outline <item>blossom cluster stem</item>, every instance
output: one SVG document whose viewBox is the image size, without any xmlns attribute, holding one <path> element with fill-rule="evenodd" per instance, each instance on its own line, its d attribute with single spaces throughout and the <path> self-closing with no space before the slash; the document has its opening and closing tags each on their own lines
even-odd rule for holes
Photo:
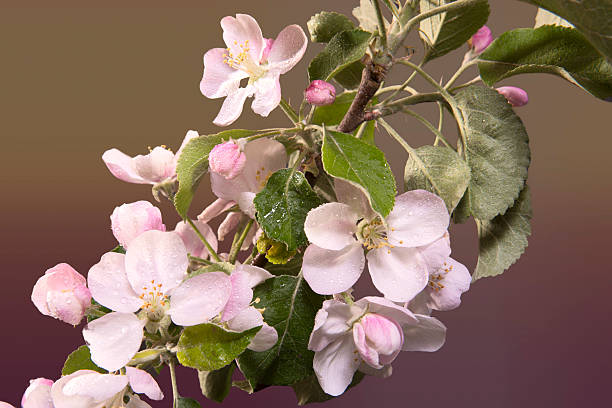
<svg viewBox="0 0 612 408">
<path fill-rule="evenodd" d="M 217 253 L 208 242 L 192 220 L 188 218 L 186 218 L 186 220 L 193 229 L 200 239 L 204 244 L 211 255 L 216 262 L 220 262 L 222 261 L 218 254 Z"/>
<path fill-rule="evenodd" d="M 386 53 L 388 47 L 387 42 L 387 37 L 385 24 L 381 9 L 380 7 L 379 0 L 372 0 L 372 3 L 374 6 L 376 14 L 379 33 L 380 38 L 383 49 Z"/>
<path fill-rule="evenodd" d="M 286 115 L 292 122 L 296 126 L 299 121 L 299 117 L 298 115 L 292 107 L 283 99 L 281 99 L 280 104 L 280 106 L 283 111 Z"/>
<path fill-rule="evenodd" d="M 175 361 L 174 363 L 173 357 L 171 357 L 168 362 L 169 369 L 170 371 L 171 381 L 173 396 L 173 408 L 178 408 L 178 403 L 180 395 L 179 396 L 176 374 Z"/>
<path fill-rule="evenodd" d="M 233 264 L 236 260 L 238 254 L 248 234 L 254 223 L 254 219 L 249 219 L 239 235 L 238 234 L 239 228 L 235 236 L 235 239 L 232 245 L 229 256 L 229 262 Z"/>
<path fill-rule="evenodd" d="M 440 140 L 449 148 L 453 149 L 452 145 L 448 142 L 442 134 L 439 128 L 437 128 L 423 116 L 411 110 L 404 107 L 403 112 L 415 118 L 419 121 L 433 133 L 436 137 L 436 141 Z"/>
</svg>

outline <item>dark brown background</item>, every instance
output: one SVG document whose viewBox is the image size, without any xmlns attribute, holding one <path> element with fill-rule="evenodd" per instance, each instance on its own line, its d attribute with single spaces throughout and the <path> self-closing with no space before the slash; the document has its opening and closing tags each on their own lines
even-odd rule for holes
<svg viewBox="0 0 612 408">
<path fill-rule="evenodd" d="M 29 300 L 32 285 L 45 269 L 66 260 L 84 274 L 114 242 L 109 226 L 109 215 L 117 204 L 150 198 L 149 188 L 120 182 L 109 175 L 99 156 L 106 148 L 117 147 L 130 154 L 146 152 L 146 147 L 164 144 L 177 148 L 188 128 L 204 133 L 217 131 L 211 123 L 220 102 L 207 100 L 198 91 L 204 51 L 222 44 L 219 18 L 244 11 L 257 18 L 269 38 L 275 36 L 286 24 L 297 23 L 304 27 L 308 17 L 323 8 L 349 12 L 357 0 L 263 1 L 131 1 L 129 7 L 115 1 L 39 2 L 3 0 L 0 12 L 0 37 L 1 233 L 0 257 L 2 278 L 0 292 L 2 369 L 0 373 L 0 398 L 16 404 L 31 377 L 57 378 L 65 356 L 83 342 L 80 330 L 39 314 Z M 403 353 L 396 362 L 393 377 L 387 381 L 373 378 L 328 406 L 398 406 L 435 407 L 450 403 L 458 407 L 605 406 L 611 377 L 609 299 L 612 287 L 610 249 L 610 122 L 611 106 L 552 76 L 532 75 L 505 81 L 528 90 L 531 103 L 518 111 L 530 133 L 533 158 L 530 174 L 535 218 L 530 246 L 524 257 L 502 278 L 479 280 L 464 297 L 463 307 L 440 315 L 449 329 L 446 347 L 434 354 Z M 489 24 L 496 36 L 511 28 L 532 26 L 535 9 L 520 2 L 493 0 Z M 234 389 L 224 406 L 294 406 L 291 390 L 275 388 L 250 397 Z M 454 255 L 472 268 L 475 263 L 476 242 L 473 224 L 454 229 L 453 239 Z M 306 58 L 283 79 L 283 94 L 297 104 L 302 89 L 306 86 Z M 236 126 L 249 128 L 280 126 L 288 123 L 277 109 L 267 121 L 247 110 Z M 405 137 L 416 146 L 431 140 L 426 130 L 410 118 L 395 119 Z M 377 137 L 400 175 L 405 154 L 383 134 Z M 460 61 L 463 49 L 432 65 L 435 75 L 448 77 Z M 180 372 L 182 394 L 199 398 L 196 378 L 188 369 Z M 166 223 L 172 228 L 176 219 L 165 202 Z M 212 199 L 203 196 L 196 206 L 201 208 Z M 312 46 L 306 57 L 312 57 L 318 47 Z M 157 406 L 170 406 L 169 398 Z M 167 371 L 161 380 L 167 385 Z"/>
</svg>

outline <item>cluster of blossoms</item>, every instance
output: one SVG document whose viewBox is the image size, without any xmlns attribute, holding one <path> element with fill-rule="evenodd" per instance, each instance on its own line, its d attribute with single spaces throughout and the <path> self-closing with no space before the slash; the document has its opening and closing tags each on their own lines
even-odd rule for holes
<svg viewBox="0 0 612 408">
<path fill-rule="evenodd" d="M 442 197 L 420 188 L 396 195 L 393 207 L 385 217 L 376 211 L 366 189 L 343 177 L 329 177 L 332 200 L 309 208 L 301 226 L 309 243 L 290 252 L 284 244 L 269 237 L 256 206 L 256 197 L 265 189 L 271 176 L 280 170 L 323 172 L 313 151 L 320 150 L 320 140 L 302 151 L 261 132 L 256 136 L 222 138 L 207 153 L 211 189 L 217 198 L 194 219 L 185 218 L 171 229 L 163 222 L 161 210 L 146 200 L 120 205 L 110 214 L 111 230 L 120 246 L 104 255 L 90 268 L 86 278 L 64 262 L 52 268 L 36 281 L 31 299 L 40 312 L 75 326 L 88 319 L 82 331 L 93 364 L 100 370 L 78 369 L 54 381 L 43 378 L 32 380 L 21 401 L 23 408 L 121 407 L 149 407 L 139 394 L 158 401 L 165 397 L 150 372 L 163 364 L 174 365 L 182 331 L 193 326 L 209 324 L 232 334 L 258 329 L 245 347 L 256 353 L 268 351 L 279 343 L 279 326 L 265 322 L 265 307 L 253 289 L 275 276 L 265 269 L 271 245 L 257 245 L 262 242 L 285 248 L 283 264 L 295 257 L 302 260 L 298 275 L 321 300 L 306 348 L 314 354 L 312 368 L 322 390 L 333 397 L 344 393 L 357 372 L 385 377 L 391 375 L 391 365 L 401 351 L 436 352 L 445 342 L 446 327 L 431 313 L 456 309 L 472 278 L 465 265 L 450 257 L 449 211 Z M 303 29 L 296 25 L 287 26 L 275 39 L 264 38 L 258 24 L 251 16 L 240 14 L 220 20 L 226 48 L 213 48 L 205 54 L 201 93 L 209 98 L 226 98 L 214 123 L 225 127 L 240 117 L 246 99 L 253 96 L 252 111 L 264 117 L 281 104 L 280 76 L 295 66 L 303 57 L 308 41 Z M 177 168 L 182 152 L 204 137 L 190 129 L 176 154 L 164 146 L 154 147 L 147 155 L 129 156 L 114 148 L 101 156 L 111 174 L 124 182 L 153 185 L 154 198 L 174 198 L 179 188 Z M 296 128 L 305 134 L 315 108 L 333 104 L 337 89 L 329 82 L 314 79 L 305 91 L 303 104 L 313 107 L 307 118 L 300 111 Z M 470 64 L 493 40 L 486 25 L 473 36 L 463 64 Z M 352 297 L 366 266 L 373 284 L 382 296 Z M 527 104 L 527 95 L 516 87 L 497 88 L 514 107 Z M 235 232 L 230 252 L 220 253 L 221 243 Z M 208 224 L 223 216 L 216 232 Z"/>
</svg>

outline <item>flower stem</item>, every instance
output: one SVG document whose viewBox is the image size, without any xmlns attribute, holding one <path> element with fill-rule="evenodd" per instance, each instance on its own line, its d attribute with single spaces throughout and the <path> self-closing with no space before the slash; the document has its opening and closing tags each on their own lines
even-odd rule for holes
<svg viewBox="0 0 612 408">
<path fill-rule="evenodd" d="M 444 89 L 448 90 L 457 80 L 465 70 L 472 66 L 476 62 L 472 61 L 462 65 L 461 66 L 450 79 L 444 87 Z"/>
<path fill-rule="evenodd" d="M 292 122 L 295 126 L 299 121 L 299 117 L 298 115 L 292 107 L 283 99 L 281 99 L 280 104 L 280 106 L 283 111 Z"/>
<path fill-rule="evenodd" d="M 186 218 L 186 220 L 193 229 L 200 239 L 204 244 L 211 255 L 215 260 L 215 261 L 220 262 L 222 261 L 215 250 L 211 246 L 192 220 L 188 218 Z"/>
<path fill-rule="evenodd" d="M 236 260 L 238 254 L 251 228 L 254 223 L 254 220 L 249 218 L 249 219 L 244 228 L 239 236 L 238 235 L 239 228 L 236 233 L 235 238 L 230 251 L 229 258 L 229 262 L 233 264 Z"/>
<path fill-rule="evenodd" d="M 440 130 L 435 127 L 425 118 L 419 114 L 413 111 L 408 109 L 404 109 L 403 112 L 415 118 L 421 122 L 425 126 L 436 136 L 436 141 L 441 140 L 448 148 L 454 149 L 445 138 L 440 131 Z"/>
<path fill-rule="evenodd" d="M 385 24 L 381 9 L 380 10 L 380 5 L 378 0 L 371 0 L 374 6 L 376 13 L 379 34 L 384 51 L 387 51 L 388 46 L 387 41 L 387 37 Z"/>
<path fill-rule="evenodd" d="M 178 401 L 180 396 L 178 390 L 175 368 L 175 363 L 173 359 L 175 357 L 171 357 L 168 362 L 168 364 L 170 371 L 172 388 L 173 396 L 173 408 L 178 408 Z"/>
</svg>

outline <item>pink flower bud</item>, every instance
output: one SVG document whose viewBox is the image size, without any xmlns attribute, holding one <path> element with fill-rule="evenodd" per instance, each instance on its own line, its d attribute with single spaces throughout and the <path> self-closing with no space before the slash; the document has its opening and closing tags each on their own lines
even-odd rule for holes
<svg viewBox="0 0 612 408">
<path fill-rule="evenodd" d="M 500 87 L 496 89 L 499 93 L 503 95 L 513 107 L 518 107 L 526 105 L 529 101 L 527 92 L 520 88 L 516 87 L 508 86 L 503 86 L 505 87 Z"/>
<path fill-rule="evenodd" d="M 83 318 L 87 308 L 91 303 L 91 295 L 89 290 L 86 285 L 86 279 L 69 265 L 62 263 L 46 271 L 45 275 L 39 278 L 34 286 L 31 298 L 34 304 L 43 315 L 51 316 L 70 324 L 77 325 Z"/>
<path fill-rule="evenodd" d="M 308 103 L 315 106 L 322 106 L 330 104 L 335 101 L 336 92 L 334 86 L 327 82 L 320 80 L 314 80 L 305 91 L 305 97 Z"/>
<path fill-rule="evenodd" d="M 14 406 L 10 404 L 3 401 L 0 401 L 0 408 L 15 408 Z"/>
<path fill-rule="evenodd" d="M 274 39 L 270 39 L 265 38 L 264 37 L 265 47 L 263 51 L 261 59 L 260 64 L 266 63 L 271 50 L 274 43 Z"/>
<path fill-rule="evenodd" d="M 137 202 L 126 204 L 116 207 L 111 216 L 111 227 L 113 234 L 119 243 L 126 249 L 132 240 L 144 232 L 151 230 L 155 230 L 166 231 L 165 225 L 162 222 L 162 216 L 160 210 L 147 201 L 137 201 Z"/>
<path fill-rule="evenodd" d="M 472 52 L 477 55 L 481 53 L 490 45 L 493 40 L 492 34 L 490 29 L 485 25 L 480 28 L 468 41 L 469 46 L 472 48 Z"/>
<path fill-rule="evenodd" d="M 403 344 L 403 333 L 400 327 L 394 320 L 375 313 L 368 313 L 357 322 L 353 327 L 353 334 L 356 347 L 364 361 L 369 365 L 375 368 L 380 368 L 392 362 L 398 354 Z"/>
<path fill-rule="evenodd" d="M 38 378 L 30 381 L 30 384 L 25 391 L 21 402 L 22 408 L 52 408 L 54 407 L 51 396 L 51 388 L 54 382 L 51 380 L 44 378 Z"/>
<path fill-rule="evenodd" d="M 210 170 L 221 175 L 228 180 L 232 179 L 241 174 L 246 162 L 246 156 L 241 150 L 240 146 L 232 141 L 230 141 L 215 146 L 209 154 L 209 160 Z"/>
</svg>

